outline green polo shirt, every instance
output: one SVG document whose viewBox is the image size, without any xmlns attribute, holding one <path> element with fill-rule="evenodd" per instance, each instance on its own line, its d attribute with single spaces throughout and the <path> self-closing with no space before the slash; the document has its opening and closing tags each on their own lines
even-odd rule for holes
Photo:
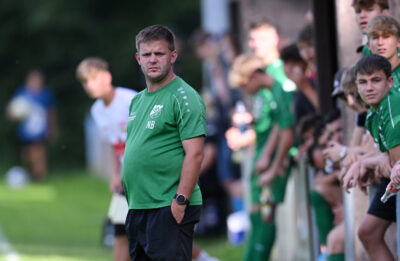
<svg viewBox="0 0 400 261">
<path fill-rule="evenodd" d="M 294 126 L 293 100 L 293 96 L 296 86 L 293 81 L 289 80 L 284 73 L 284 65 L 281 59 L 277 59 L 266 68 L 266 72 L 273 77 L 274 77 L 275 81 L 271 89 L 273 94 L 274 99 L 277 105 L 274 116 L 274 123 L 276 123 L 280 129 L 283 129 Z"/>
<path fill-rule="evenodd" d="M 206 135 L 205 106 L 199 94 L 180 78 L 176 78 L 155 92 L 150 92 L 146 89 L 135 96 L 131 103 L 127 126 L 127 136 L 123 167 L 123 184 L 130 209 L 148 209 L 169 206 L 178 188 L 182 166 L 185 155 L 182 143 L 183 140 Z M 197 184 L 190 199 L 190 205 L 202 205 L 202 196 Z"/>
<path fill-rule="evenodd" d="M 375 144 L 379 146 L 380 151 L 386 152 L 400 144 L 400 106 L 397 105 L 400 104 L 400 94 L 396 89 L 392 88 L 381 102 L 377 110 L 370 109 L 367 115 L 366 122 L 366 127 L 369 131 L 374 140 Z"/>
</svg>

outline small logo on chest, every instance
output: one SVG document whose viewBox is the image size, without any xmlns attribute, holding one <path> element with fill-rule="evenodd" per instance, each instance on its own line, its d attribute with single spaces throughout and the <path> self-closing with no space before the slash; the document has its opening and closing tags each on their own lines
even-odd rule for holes
<svg viewBox="0 0 400 261">
<path fill-rule="evenodd" d="M 154 119 L 159 117 L 160 116 L 162 111 L 163 105 L 155 105 L 150 113 L 150 118 Z"/>
</svg>

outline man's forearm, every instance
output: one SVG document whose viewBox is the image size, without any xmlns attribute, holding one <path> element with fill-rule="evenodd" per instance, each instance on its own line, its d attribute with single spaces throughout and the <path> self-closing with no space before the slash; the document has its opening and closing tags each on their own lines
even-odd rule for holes
<svg viewBox="0 0 400 261">
<path fill-rule="evenodd" d="M 182 194 L 186 196 L 188 199 L 190 198 L 194 188 L 197 183 L 203 154 L 198 153 L 200 154 L 194 155 L 186 155 L 184 159 L 181 172 L 179 185 L 177 191 L 178 194 Z"/>
<path fill-rule="evenodd" d="M 189 199 L 191 196 L 194 188 L 197 183 L 200 169 L 201 163 L 203 159 L 203 155 L 204 137 L 197 137 L 192 139 L 186 140 L 183 141 L 183 146 L 185 151 L 185 155 L 182 166 L 178 188 L 176 193 L 185 195 Z"/>
<path fill-rule="evenodd" d="M 272 128 L 272 130 L 266 142 L 265 142 L 261 156 L 262 157 L 271 157 L 278 143 L 279 137 L 279 130 L 277 126 L 275 124 Z"/>
<path fill-rule="evenodd" d="M 291 128 L 287 128 L 283 130 L 282 130 L 280 135 L 280 139 L 278 149 L 278 151 L 271 168 L 278 170 L 283 164 L 283 163 L 287 156 L 290 149 L 293 144 L 294 140 L 293 133 L 293 129 Z"/>
</svg>

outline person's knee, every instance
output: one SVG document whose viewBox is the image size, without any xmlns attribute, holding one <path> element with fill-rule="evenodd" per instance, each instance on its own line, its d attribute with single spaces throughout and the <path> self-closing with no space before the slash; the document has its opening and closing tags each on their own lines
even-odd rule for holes
<svg viewBox="0 0 400 261">
<path fill-rule="evenodd" d="M 360 240 L 365 244 L 369 244 L 383 240 L 383 235 L 380 231 L 379 226 L 380 225 L 369 222 L 364 222 L 366 221 L 362 222 L 357 232 L 357 234 Z"/>
<path fill-rule="evenodd" d="M 344 244 L 345 246 L 344 237 L 344 231 L 340 231 L 342 230 L 339 228 L 338 229 L 334 229 L 328 234 L 327 239 L 327 243 L 328 253 L 330 254 L 343 253 L 344 251 Z"/>
</svg>

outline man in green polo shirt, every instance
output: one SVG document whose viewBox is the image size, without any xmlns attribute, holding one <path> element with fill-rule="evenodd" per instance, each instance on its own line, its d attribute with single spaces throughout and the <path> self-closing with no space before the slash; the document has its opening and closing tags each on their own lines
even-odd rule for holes
<svg viewBox="0 0 400 261">
<path fill-rule="evenodd" d="M 252 187 L 252 192 L 255 195 L 261 193 L 261 187 L 266 196 L 261 198 L 257 195 L 259 208 L 257 211 L 257 206 L 253 204 L 251 217 L 254 225 L 253 231 L 249 238 L 248 246 L 245 255 L 245 260 L 268 260 L 275 236 L 276 232 L 274 210 L 268 218 L 262 205 L 269 204 L 273 210 L 278 203 L 283 202 L 286 188 L 287 179 L 290 169 L 285 169 L 284 162 L 288 155 L 288 152 L 293 143 L 293 127 L 294 121 L 292 109 L 293 92 L 296 88 L 295 84 L 286 77 L 284 73 L 282 60 L 279 59 L 279 51 L 278 49 L 279 37 L 276 27 L 268 20 L 261 20 L 251 24 L 248 44 L 254 53 L 262 62 L 265 69 L 265 73 L 258 71 L 252 74 L 247 83 L 248 88 L 253 86 L 268 87 L 262 91 L 271 96 L 270 106 L 276 105 L 275 110 L 271 113 L 270 118 L 274 126 L 270 133 L 263 135 L 263 139 L 258 139 L 259 151 L 254 160 L 254 169 Z M 264 245 L 263 248 L 259 248 L 260 243 Z"/>
<path fill-rule="evenodd" d="M 366 127 L 372 136 L 376 144 L 382 153 L 388 153 L 392 163 L 397 162 L 400 158 L 400 108 L 398 105 L 400 102 L 400 95 L 396 89 L 392 88 L 393 83 L 392 70 L 390 62 L 382 56 L 372 54 L 362 58 L 355 66 L 356 82 L 359 93 L 364 102 L 371 106 L 366 119 Z M 395 197 L 390 198 L 386 203 L 382 203 L 380 199 L 384 192 L 386 187 L 390 180 L 383 177 L 368 211 L 361 224 L 358 233 L 360 239 L 365 247 L 368 254 L 371 260 L 394 260 L 392 255 L 384 240 L 384 236 L 387 229 L 391 223 L 396 221 L 396 202 Z"/>
<path fill-rule="evenodd" d="M 193 229 L 199 218 L 202 201 L 201 193 L 197 183 L 198 175 L 203 155 L 203 141 L 206 134 L 205 105 L 197 92 L 173 72 L 173 67 L 178 55 L 175 49 L 173 33 L 166 26 L 154 25 L 142 29 L 136 37 L 136 58 L 145 76 L 147 88 L 135 96 L 130 105 L 129 116 L 127 126 L 127 137 L 123 169 L 123 183 L 128 202 L 129 208 L 126 224 L 132 260 L 191 260 L 192 255 Z"/>
<path fill-rule="evenodd" d="M 233 127 L 227 131 L 228 143 L 233 149 L 237 149 L 255 142 L 255 149 L 252 164 L 252 173 L 250 181 L 250 197 L 251 201 L 250 212 L 251 229 L 248 239 L 244 260 L 268 260 L 271 252 L 275 237 L 276 229 L 274 218 L 275 206 L 279 203 L 283 201 L 287 179 L 286 173 L 282 172 L 282 165 L 278 165 L 279 162 L 273 156 L 279 154 L 279 149 L 276 148 L 278 141 L 274 133 L 278 134 L 283 130 L 292 128 L 293 122 L 293 116 L 290 112 L 289 106 L 285 98 L 284 92 L 278 81 L 274 81 L 271 85 L 252 82 L 252 78 L 257 74 L 265 75 L 266 80 L 272 78 L 263 71 L 264 64 L 259 58 L 252 55 L 242 55 L 235 59 L 230 75 L 232 86 L 241 86 L 246 93 L 253 95 L 253 111 L 255 139 L 253 135 L 249 135 L 250 130 L 243 134 L 238 128 Z M 273 162 L 267 172 L 270 171 L 272 176 L 272 180 L 268 180 L 268 186 L 264 187 L 264 194 L 263 191 L 263 186 L 260 182 L 260 177 L 257 172 L 257 163 L 262 155 L 268 154 L 272 157 L 267 159 Z M 262 202 L 261 198 L 268 194 L 267 202 Z M 267 175 L 263 177 L 271 177 Z"/>
</svg>

